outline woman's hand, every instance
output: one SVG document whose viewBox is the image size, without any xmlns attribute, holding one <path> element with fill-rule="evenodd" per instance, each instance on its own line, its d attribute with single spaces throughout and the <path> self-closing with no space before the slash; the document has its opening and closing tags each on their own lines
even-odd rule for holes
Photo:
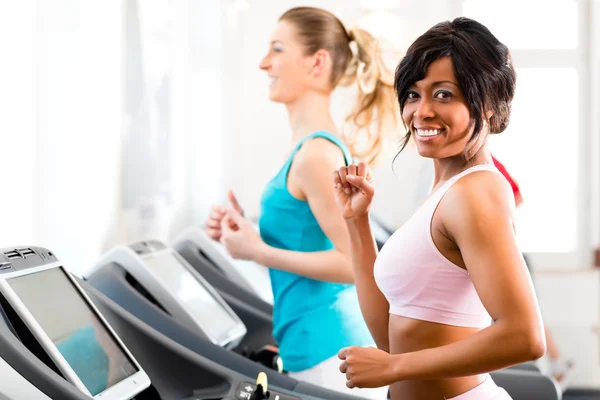
<svg viewBox="0 0 600 400">
<path fill-rule="evenodd" d="M 339 368 L 341 372 L 346 375 L 346 386 L 350 388 L 374 388 L 386 386 L 394 382 L 393 356 L 382 350 L 372 347 L 360 347 L 352 346 L 340 350 L 338 356 L 342 361 Z"/>
<path fill-rule="evenodd" d="M 336 201 L 344 219 L 351 219 L 367 215 L 370 209 L 374 194 L 374 189 L 370 169 L 366 163 L 361 162 L 357 165 L 352 164 L 346 167 L 342 167 L 337 171 L 334 172 L 333 178 Z"/>
<path fill-rule="evenodd" d="M 226 212 L 221 222 L 221 242 L 233 258 L 256 261 L 262 248 L 265 244 L 259 235 L 252 226 L 250 222 L 243 217 L 236 208 L 230 207 Z"/>
<path fill-rule="evenodd" d="M 221 223 L 226 214 L 226 208 L 215 204 L 215 206 L 213 206 L 208 218 L 205 222 L 205 231 L 208 236 L 212 239 L 216 241 L 220 241 L 222 233 L 221 228 Z M 231 206 L 233 208 L 240 214 L 243 215 L 243 211 L 238 202 L 231 189 L 228 193 L 228 199 Z"/>
</svg>

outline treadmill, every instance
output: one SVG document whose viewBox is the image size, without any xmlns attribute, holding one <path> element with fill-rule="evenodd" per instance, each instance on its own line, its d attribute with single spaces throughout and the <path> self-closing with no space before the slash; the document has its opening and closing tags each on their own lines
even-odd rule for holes
<svg viewBox="0 0 600 400">
<path fill-rule="evenodd" d="M 164 349 L 160 351 L 160 358 L 168 359 L 170 351 L 180 352 L 181 348 L 202 358 L 204 363 L 221 366 L 243 376 L 253 377 L 264 371 L 270 383 L 282 390 L 291 392 L 303 398 L 346 399 L 355 397 L 296 380 L 272 368 L 266 367 L 245 357 L 240 354 L 219 345 L 208 339 L 200 324 L 194 325 L 171 314 L 163 295 L 176 296 L 175 292 L 164 293 L 157 289 L 159 285 L 150 285 L 145 277 L 141 283 L 132 273 L 139 273 L 170 260 L 171 265 L 163 270 L 172 271 L 185 271 L 198 279 L 200 285 L 210 286 L 189 264 L 172 249 L 157 241 L 136 243 L 129 246 L 120 246 L 107 253 L 88 275 L 87 281 L 95 288 L 92 297 L 107 305 L 112 304 L 106 300 L 111 299 L 120 306 L 100 307 L 105 314 L 117 313 L 119 322 L 107 317 L 116 327 L 117 331 L 148 371 L 151 369 L 145 364 L 152 361 L 152 356 L 145 347 L 144 340 L 138 338 L 127 340 L 131 328 L 135 327 L 139 334 L 155 336 L 159 333 L 168 338 L 169 342 L 160 345 L 170 349 L 166 355 Z M 561 400 L 559 388 L 555 381 L 535 372 L 510 370 L 503 370 L 491 374 L 496 382 L 507 390 L 514 400 Z M 232 338 L 236 343 L 244 343 L 244 338 Z M 147 263 L 147 259 L 161 258 L 160 263 L 156 260 Z M 117 327 L 122 325 L 126 325 L 121 332 Z M 237 399 L 244 400 L 244 395 L 239 395 Z M 152 350 L 152 354 L 159 354 L 159 351 Z M 220 300 L 211 304 L 223 304 Z M 156 379 L 151 375 L 154 385 Z M 174 260 L 180 264 L 175 266 Z M 137 345 L 142 346 L 136 351 Z M 197 291 L 204 291 L 201 287 Z"/>
<path fill-rule="evenodd" d="M 52 252 L 39 247 L 26 246 L 0 249 L 0 367 L 2 371 L 0 393 L 11 399 L 113 400 L 143 399 L 150 386 L 150 379 L 104 318 Z"/>
<path fill-rule="evenodd" d="M 214 354 L 203 355 L 173 340 L 161 332 L 149 326 L 118 305 L 86 282 L 81 282 L 82 286 L 128 347 L 142 364 L 151 378 L 153 384 L 165 399 L 202 400 L 206 399 L 249 400 L 257 390 L 257 383 L 238 371 L 242 368 L 229 369 L 224 366 L 228 361 L 214 362 Z M 490 374 L 499 386 L 506 388 L 513 400 L 562 400 L 561 394 L 556 383 L 540 374 L 528 371 L 524 372 L 506 370 Z M 332 391 L 288 378 L 295 383 L 292 390 L 279 387 L 272 389 L 273 382 L 268 382 L 269 400 L 332 399 L 360 399 L 356 397 Z M 177 328 L 171 330 L 165 329 L 173 334 Z"/>
<path fill-rule="evenodd" d="M 198 345 L 196 349 L 190 348 L 172 339 L 167 335 L 183 331 L 192 338 L 193 333 L 185 330 L 183 326 L 171 325 L 170 316 L 164 315 L 164 320 L 158 321 L 161 331 L 150 326 L 85 281 L 81 281 L 81 285 L 131 351 L 145 368 L 160 399 L 172 400 L 266 400 L 361 399 L 357 397 L 340 394 L 299 382 L 295 382 L 293 389 L 280 387 L 258 368 L 254 372 L 258 371 L 256 375 L 250 376 L 240 372 L 241 368 L 231 369 L 225 365 L 229 361 L 225 355 L 221 358 L 209 350 L 204 354 L 195 350 L 203 350 Z M 228 351 L 217 346 L 220 350 Z"/>
<path fill-rule="evenodd" d="M 85 372 L 76 367 L 77 356 L 69 355 L 61 345 L 69 336 L 62 335 L 58 338 L 43 328 L 48 326 L 48 321 L 60 323 L 49 330 L 81 324 L 81 314 L 86 315 L 105 340 L 92 341 L 92 345 L 100 345 L 110 356 L 119 365 L 122 379 L 110 387 L 135 388 L 126 394 L 103 392 L 92 398 L 108 400 L 132 397 L 136 400 L 152 400 L 251 399 L 288 400 L 321 398 L 326 399 L 350 399 L 354 397 L 318 387 L 286 377 L 294 386 L 294 391 L 279 387 L 260 373 L 244 374 L 239 372 L 243 367 L 231 369 L 223 365 L 230 361 L 224 353 L 212 352 L 210 347 L 204 347 L 210 357 L 199 353 L 200 347 L 190 348 L 171 339 L 160 331 L 149 326 L 90 285 L 70 275 L 49 250 L 33 247 L 22 247 L 0 251 L 0 310 L 0 359 L 45 395 L 31 397 L 35 390 L 13 390 L 3 382 L 1 395 L 10 395 L 11 400 L 45 399 L 86 400 L 92 399 L 70 379 L 81 379 Z M 501 384 L 502 377 L 510 378 L 510 386 L 519 385 L 527 390 L 527 397 L 513 395 L 514 400 L 527 399 L 554 399 L 547 381 L 538 375 L 528 378 L 520 373 L 510 377 L 505 373 L 493 374 L 495 380 Z M 193 333 L 185 325 L 173 323 L 171 316 L 136 291 L 128 291 L 137 299 L 146 301 L 129 304 L 133 310 L 140 306 L 149 306 L 160 319 L 155 324 L 162 330 L 171 334 L 182 334 L 193 340 Z M 84 336 L 73 348 L 90 347 L 89 338 Z M 229 354 L 233 353 L 202 338 L 213 347 Z M 115 293 L 125 295 L 122 301 L 127 302 L 127 293 L 117 289 Z M 134 382 L 124 382 L 131 377 L 136 378 Z M 40 315 L 40 308 L 48 315 Z M 76 370 L 75 376 L 67 372 Z M 260 377 L 255 383 L 253 376 Z"/>
<path fill-rule="evenodd" d="M 233 259 L 222 245 L 208 237 L 203 228 L 194 225 L 189 227 L 174 238 L 173 243 L 177 244 L 189 241 L 192 244 L 199 248 L 206 258 L 213 260 L 218 271 L 234 282 L 238 285 L 253 293 L 265 302 L 271 305 L 273 304 L 273 297 L 270 280 L 269 269 L 261 265 L 251 261 Z"/>
<path fill-rule="evenodd" d="M 228 369 L 193 352 L 146 325 L 85 282 L 71 275 L 49 250 L 31 246 L 0 250 L 0 369 L 10 375 L 0 375 L 0 400 L 129 400 L 283 400 L 316 399 L 310 396 L 300 397 L 289 391 L 269 385 L 267 376 L 260 374 L 252 378 Z M 137 360 L 145 366 L 143 370 Z"/>
<path fill-rule="evenodd" d="M 257 293 L 257 290 L 272 293 L 270 285 L 270 279 L 265 278 L 267 268 L 253 263 L 249 264 L 241 264 L 229 256 L 225 250 L 206 235 L 203 229 L 193 225 L 177 236 L 173 242 L 173 248 L 186 260 L 189 265 L 211 285 L 235 312 L 247 327 L 248 333 L 248 340 L 256 345 L 260 343 L 265 345 L 278 346 L 272 335 L 273 327 L 272 322 L 273 304 Z M 263 283 L 249 284 L 253 277 L 242 276 L 240 272 L 244 267 L 253 267 L 254 281 Z M 259 273 L 262 267 L 263 272 Z"/>
<path fill-rule="evenodd" d="M 244 385 L 253 388 L 250 380 L 263 371 L 270 384 L 279 391 L 293 393 L 296 398 L 353 399 L 358 397 L 334 391 L 294 379 L 283 373 L 277 354 L 270 354 L 273 358 L 268 357 L 251 359 L 243 350 L 249 347 L 261 354 L 262 344 L 246 340 L 247 328 L 221 297 L 177 252 L 158 241 L 142 241 L 126 246 L 118 246 L 107 252 L 85 277 L 87 290 L 104 314 L 116 316 L 107 318 L 117 326 L 116 330 L 149 372 L 154 359 L 169 360 L 173 357 L 193 370 L 197 368 L 227 370 L 237 378 L 244 377 Z M 188 387 L 199 379 L 181 368 L 176 376 L 188 375 L 196 380 L 185 383 L 183 387 Z M 218 378 L 210 378 L 205 384 L 217 383 Z M 178 389 L 170 383 L 166 382 L 169 391 Z M 185 352 L 187 361 L 179 360 Z M 245 400 L 245 395 L 239 395 L 239 400 Z"/>
</svg>

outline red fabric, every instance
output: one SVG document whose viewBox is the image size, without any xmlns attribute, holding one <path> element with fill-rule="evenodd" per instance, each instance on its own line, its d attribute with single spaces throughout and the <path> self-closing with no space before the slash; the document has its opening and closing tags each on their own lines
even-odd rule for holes
<svg viewBox="0 0 600 400">
<path fill-rule="evenodd" d="M 496 167 L 508 181 L 510 184 L 514 194 L 515 198 L 516 199 L 521 197 L 521 195 L 519 187 L 515 181 L 510 175 L 502 163 L 501 163 L 492 155 L 493 162 Z"/>
</svg>

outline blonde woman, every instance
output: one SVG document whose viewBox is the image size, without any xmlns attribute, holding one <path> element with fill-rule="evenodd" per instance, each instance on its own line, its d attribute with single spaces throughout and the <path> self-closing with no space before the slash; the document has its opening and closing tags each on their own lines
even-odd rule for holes
<svg viewBox="0 0 600 400">
<path fill-rule="evenodd" d="M 274 299 L 274 336 L 278 342 L 285 369 L 295 378 L 344 392 L 349 390 L 337 369 L 336 353 L 347 345 L 369 345 L 374 343 L 360 312 L 351 262 L 348 231 L 341 214 L 337 209 L 330 174 L 342 164 L 349 165 L 355 155 L 370 163 L 376 159 L 385 140 L 381 132 L 395 132 L 394 128 L 384 130 L 384 125 L 395 123 L 398 111 L 394 101 L 393 72 L 384 69 L 379 50 L 380 45 L 369 33 L 359 29 L 347 30 L 337 17 L 324 10 L 308 7 L 290 9 L 282 15 L 272 34 L 269 50 L 259 65 L 271 78 L 269 99 L 286 105 L 292 132 L 291 152 L 280 170 L 267 185 L 261 198 L 260 236 L 252 229 L 230 191 L 230 208 L 214 207 L 206 224 L 207 232 L 213 239 L 221 241 L 234 258 L 252 260 L 269 267 Z M 354 108 L 347 119 L 358 128 L 351 135 L 341 136 L 330 113 L 330 95 L 337 85 L 358 83 L 358 94 Z M 352 390 L 354 394 L 374 398 L 386 398 L 387 388 Z"/>
</svg>

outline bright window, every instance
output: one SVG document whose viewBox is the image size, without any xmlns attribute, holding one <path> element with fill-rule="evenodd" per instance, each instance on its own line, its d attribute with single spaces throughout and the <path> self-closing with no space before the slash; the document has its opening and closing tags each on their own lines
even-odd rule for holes
<svg viewBox="0 0 600 400">
<path fill-rule="evenodd" d="M 518 68 L 517 88 L 509 126 L 506 131 L 492 139 L 492 152 L 506 167 L 519 184 L 524 201 L 519 209 L 518 232 L 521 244 L 528 252 L 567 252 L 576 250 L 578 212 L 577 201 L 579 122 L 577 117 L 579 104 L 578 73 L 574 68 Z"/>
<path fill-rule="evenodd" d="M 524 49 L 575 49 L 578 45 L 578 2 L 574 0 L 506 0 L 500 2 L 496 0 L 465 0 L 463 8 L 464 16 L 475 19 L 485 24 L 491 32 L 513 50 Z"/>
<path fill-rule="evenodd" d="M 508 129 L 491 140 L 492 151 L 519 183 L 524 200 L 518 211 L 517 229 L 522 250 L 534 256 L 534 264 L 539 267 L 562 267 L 566 266 L 581 267 L 589 248 L 589 239 L 585 226 L 590 211 L 582 207 L 588 194 L 583 190 L 588 175 L 585 148 L 587 115 L 579 110 L 588 102 L 586 90 L 588 58 L 585 46 L 589 26 L 581 26 L 589 1 L 555 0 L 551 2 L 540 0 L 517 1 L 465 0 L 463 4 L 463 15 L 477 20 L 487 26 L 494 35 L 509 47 L 517 73 L 517 88 Z"/>
</svg>

